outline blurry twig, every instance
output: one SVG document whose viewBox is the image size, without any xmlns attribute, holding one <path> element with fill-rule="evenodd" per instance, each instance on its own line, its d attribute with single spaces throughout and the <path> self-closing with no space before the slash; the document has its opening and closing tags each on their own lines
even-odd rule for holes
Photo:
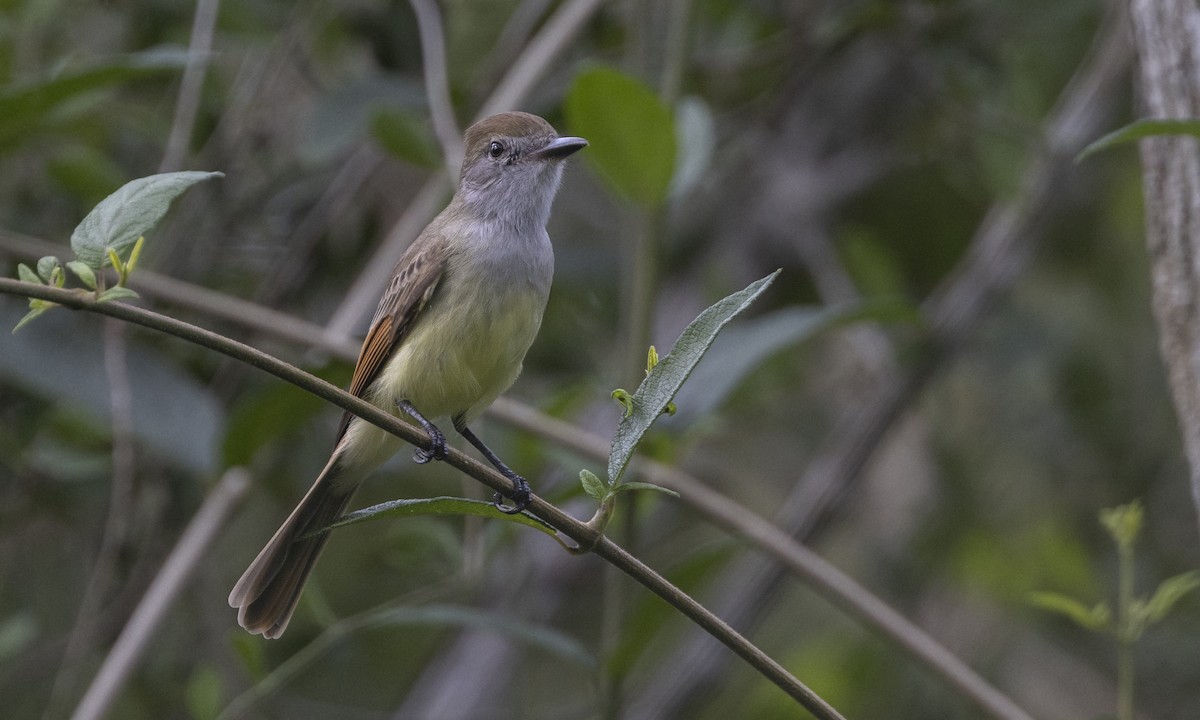
<svg viewBox="0 0 1200 720">
<path fill-rule="evenodd" d="M 434 0 L 409 0 L 416 16 L 420 38 L 426 91 L 435 132 L 441 145 L 448 176 L 452 181 L 456 179 L 463 159 L 462 133 L 455 119 L 450 97 L 450 91 L 446 65 L 444 34 L 439 10 Z"/>
<path fill-rule="evenodd" d="M 189 44 L 187 61 L 181 81 L 173 122 L 158 172 L 171 172 L 182 168 L 194 127 L 207 66 L 210 58 L 213 36 L 220 0 L 198 0 Z"/>
<path fill-rule="evenodd" d="M 105 716 L 147 645 L 187 581 L 206 554 L 231 512 L 248 488 L 250 479 L 248 472 L 241 468 L 232 468 L 225 473 L 193 517 L 128 621 L 72 716 L 72 720 L 99 720 Z"/>
</svg>

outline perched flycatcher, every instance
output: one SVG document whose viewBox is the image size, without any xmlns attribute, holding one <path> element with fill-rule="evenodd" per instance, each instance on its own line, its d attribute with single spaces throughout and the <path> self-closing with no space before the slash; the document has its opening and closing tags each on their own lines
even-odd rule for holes
<svg viewBox="0 0 1200 720">
<path fill-rule="evenodd" d="M 566 158 L 588 144 L 582 137 L 560 137 L 544 118 L 514 111 L 483 119 L 466 130 L 464 159 L 456 195 L 401 257 L 369 327 L 348 390 L 386 411 L 410 415 L 431 437 L 431 449 L 414 452 L 417 463 L 446 458 L 445 437 L 431 421 L 449 417 L 455 428 L 513 483 L 512 506 L 496 504 L 507 512 L 520 512 L 532 499 L 527 481 L 505 466 L 468 428 L 468 424 L 514 383 L 541 323 L 553 276 L 553 253 L 546 226 Z M 239 610 L 238 623 L 251 633 L 274 639 L 284 632 L 328 534 L 308 535 L 338 518 L 365 477 L 399 449 L 400 441 L 394 436 L 348 413 L 343 416 L 333 454 L 311 488 L 247 569 L 230 594 L 228 603 Z"/>
</svg>

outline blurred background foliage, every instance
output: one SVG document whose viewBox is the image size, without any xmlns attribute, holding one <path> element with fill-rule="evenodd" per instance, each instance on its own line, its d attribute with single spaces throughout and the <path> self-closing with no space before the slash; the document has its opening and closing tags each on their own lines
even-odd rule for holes
<svg viewBox="0 0 1200 720">
<path fill-rule="evenodd" d="M 1011 197 L 1041 144 L 1046 117 L 1102 25 L 1104 7 L 1092 2 L 679 0 L 603 2 L 519 104 L 594 142 L 568 169 L 550 226 L 557 257 L 556 283 L 541 334 L 511 396 L 606 437 L 617 423 L 611 388 L 635 386 L 648 341 L 665 351 L 696 312 L 778 267 L 784 271 L 767 296 L 720 341 L 647 447 L 769 519 L 799 486 L 810 464 L 889 378 L 918 367 L 930 351 L 920 323 L 861 322 L 815 335 L 804 328 L 813 311 L 875 300 L 916 307 L 952 275 L 991 205 Z M 0 690 L 6 718 L 62 717 L 72 709 L 188 518 L 224 467 L 247 464 L 256 482 L 118 699 L 113 718 L 214 718 L 236 700 L 231 716 L 286 718 L 792 717 L 790 700 L 722 649 L 718 673 L 689 688 L 690 659 L 678 652 L 699 630 L 593 558 L 568 558 L 541 534 L 472 520 L 414 519 L 352 527 L 336 534 L 285 637 L 272 643 L 244 635 L 224 601 L 230 586 L 325 462 L 339 412 L 265 375 L 147 331 L 128 329 L 126 366 L 132 387 L 136 473 L 115 488 L 103 322 L 54 311 L 14 336 L 0 332 Z M 1034 226 L 1037 251 L 1003 297 L 897 419 L 848 495 L 805 540 L 927 631 L 1037 717 L 1084 720 L 1111 712 L 1114 694 L 1113 645 L 1027 603 L 1034 589 L 1098 600 L 1112 595 L 1116 557 L 1097 519 L 1098 510 L 1141 497 L 1146 507 L 1139 586 L 1198 566 L 1196 519 L 1150 311 L 1136 154 L 1124 148 L 1089 159 L 1052 186 Z M 183 168 L 225 172 L 182 198 L 148 244 L 140 267 L 326 324 L 385 235 L 443 163 L 427 107 L 416 18 L 407 2 L 248 0 L 222 3 Z M 27 236 L 66 246 L 73 226 L 124 181 L 157 172 L 171 131 L 195 6 L 162 0 L 4 0 L 0 19 L 0 272 L 13 277 Z M 790 578 L 758 597 L 741 628 L 849 718 L 983 717 L 943 681 Z M 673 499 L 654 495 L 623 504 L 612 532 L 648 563 L 720 611 L 735 567 L 760 556 Z M 559 3 L 549 0 L 448 1 L 442 8 L 451 98 L 465 126 Z M 1139 708 L 1150 718 L 1200 717 L 1200 606 L 1190 597 L 1138 646 Z M 585 517 L 591 510 L 576 481 L 579 467 L 603 468 L 534 435 L 488 421 L 481 433 L 549 499 Z M 152 307 L 237 337 L 344 384 L 351 366 L 318 350 L 212 317 L 191 303 L 147 300 Z M 484 492 L 445 467 L 414 467 L 404 452 L 366 485 L 355 506 L 397 497 Z M 1095 100 L 1099 127 L 1113 129 L 1132 116 L 1128 80 Z M 2 298 L 0 326 L 12 328 L 24 307 Z M 666 684 L 686 693 L 685 702 L 660 697 Z"/>
</svg>

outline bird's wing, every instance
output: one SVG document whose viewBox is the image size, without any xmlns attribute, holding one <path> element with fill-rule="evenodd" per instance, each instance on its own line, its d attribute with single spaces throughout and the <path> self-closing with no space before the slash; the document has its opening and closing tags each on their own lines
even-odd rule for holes
<svg viewBox="0 0 1200 720">
<path fill-rule="evenodd" d="M 435 291 L 443 274 L 446 263 L 445 242 L 423 242 L 421 237 L 402 257 L 388 287 L 381 300 L 361 348 L 349 389 L 350 394 L 362 398 L 398 345 L 402 342 Z M 352 417 L 351 413 L 345 413 L 340 424 L 336 442 L 341 441 Z"/>
</svg>

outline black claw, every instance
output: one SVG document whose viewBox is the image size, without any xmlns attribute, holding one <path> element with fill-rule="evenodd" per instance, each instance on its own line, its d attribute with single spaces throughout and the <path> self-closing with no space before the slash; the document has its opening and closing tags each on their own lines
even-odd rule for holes
<svg viewBox="0 0 1200 720">
<path fill-rule="evenodd" d="M 437 428 L 431 425 L 429 429 L 430 441 L 430 450 L 420 449 L 414 450 L 413 459 L 417 464 L 425 464 L 432 460 L 445 460 L 448 455 L 447 448 L 444 436 Z"/>
<path fill-rule="evenodd" d="M 506 514 L 518 514 L 525 510 L 532 501 L 532 495 L 530 487 L 527 481 L 519 475 L 514 475 L 509 478 L 515 485 L 512 495 L 513 506 L 505 505 L 505 496 L 499 492 L 494 493 L 493 504 L 497 509 Z"/>
</svg>

